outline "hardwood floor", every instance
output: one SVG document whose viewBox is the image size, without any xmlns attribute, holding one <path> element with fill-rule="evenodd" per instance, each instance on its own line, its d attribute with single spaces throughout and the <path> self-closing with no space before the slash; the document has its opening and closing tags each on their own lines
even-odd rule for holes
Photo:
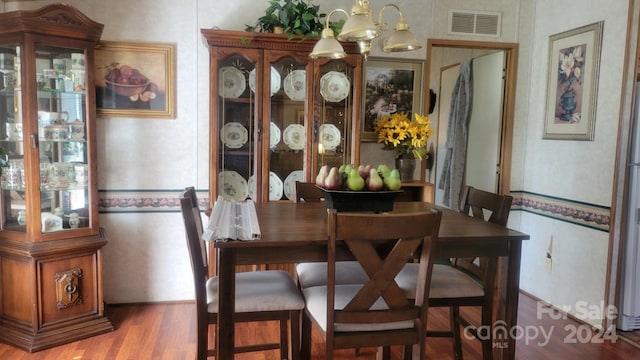
<svg viewBox="0 0 640 360">
<path fill-rule="evenodd" d="M 117 330 L 113 332 L 34 353 L 29 353 L 5 344 L 0 344 L 0 359 L 23 360 L 41 359 L 52 360 L 138 360 L 153 359 L 174 360 L 195 359 L 195 313 L 193 303 L 178 304 L 122 305 L 108 306 L 109 317 Z M 553 320 L 546 314 L 537 320 L 536 311 L 536 301 L 527 296 L 520 295 L 519 327 L 530 334 L 532 339 L 520 338 L 517 342 L 516 359 L 567 359 L 596 360 L 635 359 L 640 358 L 640 349 L 619 338 L 615 343 L 600 337 L 594 337 L 597 333 L 584 326 L 569 319 Z M 277 339 L 276 324 L 258 325 L 239 325 L 236 333 L 238 342 L 251 343 L 260 338 Z M 428 338 L 427 345 L 429 359 L 451 359 L 451 343 L 449 339 Z M 375 349 L 361 349 L 360 357 L 355 356 L 353 350 L 336 351 L 335 360 L 364 360 L 375 359 Z M 479 342 L 474 340 L 466 340 L 463 347 L 465 359 L 481 359 Z M 279 360 L 277 351 L 239 355 L 236 360 Z M 430 327 L 438 327 L 446 323 L 446 313 L 435 308 L 430 315 Z M 319 335 L 314 333 L 313 359 L 324 359 L 324 348 Z M 546 334 L 551 333 L 550 340 L 546 342 L 541 330 Z M 399 352 L 394 352 L 394 359 L 399 359 Z M 574 340 L 578 343 L 564 343 Z"/>
</svg>

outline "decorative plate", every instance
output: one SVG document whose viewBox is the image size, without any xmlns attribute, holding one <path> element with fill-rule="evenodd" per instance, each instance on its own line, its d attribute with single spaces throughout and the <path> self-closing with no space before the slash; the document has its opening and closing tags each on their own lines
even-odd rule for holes
<svg viewBox="0 0 640 360">
<path fill-rule="evenodd" d="M 287 96 L 292 100 L 297 101 L 301 101 L 305 100 L 306 94 L 306 70 L 294 70 L 285 77 L 284 82 L 284 90 Z"/>
<path fill-rule="evenodd" d="M 322 76 L 320 83 L 320 90 L 321 94 L 325 100 L 332 102 L 339 102 L 346 98 L 349 94 L 350 88 L 350 81 L 348 77 L 344 74 L 336 71 L 331 71 L 326 74 Z"/>
<path fill-rule="evenodd" d="M 269 172 L 269 201 L 273 201 L 280 200 L 283 194 L 283 183 L 281 179 L 273 172 Z"/>
<path fill-rule="evenodd" d="M 271 122 L 269 131 L 270 137 L 270 149 L 275 149 L 281 139 L 281 132 L 278 126 L 273 122 Z"/>
<path fill-rule="evenodd" d="M 300 150 L 304 149 L 305 143 L 305 130 L 303 126 L 299 124 L 291 124 L 284 130 L 284 134 L 283 138 L 285 143 L 290 149 L 295 150 Z"/>
<path fill-rule="evenodd" d="M 272 66 L 270 71 L 271 79 L 270 86 L 271 84 L 271 97 L 280 90 L 281 84 L 281 76 L 277 70 Z M 256 72 L 255 67 L 249 74 L 249 86 L 251 90 L 255 93 L 255 86 Z"/>
<path fill-rule="evenodd" d="M 248 197 L 255 201 L 256 200 L 255 196 L 256 196 L 257 189 L 256 184 L 255 175 L 251 175 L 249 178 L 248 183 Z"/>
<path fill-rule="evenodd" d="M 301 170 L 295 170 L 290 173 L 286 178 L 284 182 L 284 193 L 286 197 L 290 200 L 295 200 L 296 196 L 296 181 L 300 181 L 300 182 L 304 181 L 304 172 Z"/>
<path fill-rule="evenodd" d="M 339 129 L 335 125 L 331 124 L 324 124 L 319 127 L 319 142 L 324 145 L 325 150 L 335 150 L 338 145 L 339 147 L 341 140 L 341 134 Z"/>
<path fill-rule="evenodd" d="M 222 127 L 220 134 L 220 138 L 223 144 L 227 147 L 231 149 L 235 149 L 240 148 L 248 141 L 248 130 L 241 124 L 237 122 L 229 122 Z"/>
<path fill-rule="evenodd" d="M 238 173 L 234 171 L 230 171 L 222 171 L 219 175 L 219 182 L 220 192 L 224 198 L 231 200 L 242 201 L 246 199 L 248 195 L 248 185 L 246 180 Z"/>
<path fill-rule="evenodd" d="M 220 68 L 219 73 L 219 91 L 220 95 L 224 98 L 237 98 L 245 91 L 246 87 L 246 80 L 242 72 L 238 69 L 232 66 L 229 66 Z"/>
</svg>

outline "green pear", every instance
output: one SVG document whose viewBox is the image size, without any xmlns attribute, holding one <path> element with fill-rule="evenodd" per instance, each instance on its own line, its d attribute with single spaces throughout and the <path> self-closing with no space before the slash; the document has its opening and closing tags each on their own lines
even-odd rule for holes
<svg viewBox="0 0 640 360">
<path fill-rule="evenodd" d="M 398 190 L 400 190 L 401 186 L 401 183 L 399 171 L 396 169 L 392 169 L 394 170 L 391 170 L 388 177 L 384 177 L 383 180 L 388 189 L 393 191 Z"/>
<path fill-rule="evenodd" d="M 388 177 L 390 174 L 390 168 L 385 164 L 380 164 L 377 168 L 377 170 L 380 175 L 383 179 Z"/>
<path fill-rule="evenodd" d="M 357 169 L 352 168 L 348 175 L 346 182 L 347 188 L 350 190 L 355 191 L 359 191 L 363 189 L 365 185 L 365 181 L 360 175 Z"/>
</svg>

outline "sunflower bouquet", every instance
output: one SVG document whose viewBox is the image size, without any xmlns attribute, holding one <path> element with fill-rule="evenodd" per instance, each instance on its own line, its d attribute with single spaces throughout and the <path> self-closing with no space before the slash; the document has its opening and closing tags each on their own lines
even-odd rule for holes
<svg viewBox="0 0 640 360">
<path fill-rule="evenodd" d="M 430 136 L 432 136 L 433 132 L 430 126 L 431 122 L 427 116 L 415 114 L 415 119 L 411 120 L 406 113 L 396 113 L 391 115 L 387 115 L 379 119 L 375 125 L 375 131 L 377 134 L 377 141 L 384 144 L 383 150 L 396 150 L 396 158 L 413 158 L 421 160 L 427 155 L 427 143 Z"/>
</svg>

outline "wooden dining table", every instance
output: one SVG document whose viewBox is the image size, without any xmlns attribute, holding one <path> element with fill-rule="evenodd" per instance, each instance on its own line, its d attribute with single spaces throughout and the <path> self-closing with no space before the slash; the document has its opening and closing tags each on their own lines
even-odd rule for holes
<svg viewBox="0 0 640 360">
<path fill-rule="evenodd" d="M 327 210 L 322 203 L 269 202 L 256 205 L 261 235 L 260 239 L 248 241 L 217 241 L 212 243 L 217 253 L 217 274 L 219 278 L 219 314 L 217 326 L 217 359 L 233 359 L 234 337 L 234 327 L 235 269 L 236 265 L 279 264 L 318 261 L 327 261 Z M 394 206 L 393 212 L 401 212 L 435 208 L 441 210 L 443 214 L 436 246 L 436 258 L 488 256 L 499 256 L 501 265 L 498 292 L 498 306 L 496 320 L 502 320 L 507 330 L 517 325 L 517 316 L 519 285 L 521 252 L 521 241 L 529 239 L 529 235 L 465 215 L 456 211 L 423 202 L 396 202 Z M 505 339 L 498 339 L 494 344 L 494 357 L 498 359 L 515 359 L 515 339 L 509 337 Z M 345 252 L 344 259 L 349 258 Z"/>
</svg>

